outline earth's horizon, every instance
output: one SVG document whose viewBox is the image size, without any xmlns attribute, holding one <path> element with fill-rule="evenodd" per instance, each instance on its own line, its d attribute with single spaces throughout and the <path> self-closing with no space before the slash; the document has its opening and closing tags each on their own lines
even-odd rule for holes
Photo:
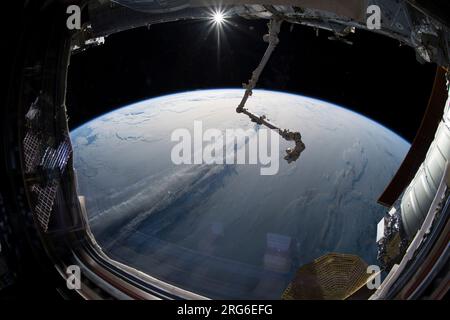
<svg viewBox="0 0 450 320">
<path fill-rule="evenodd" d="M 170 153 L 175 143 L 171 141 L 171 132 L 180 127 L 192 131 L 194 120 L 201 120 L 206 127 L 223 130 L 230 128 L 252 129 L 256 134 L 260 127 L 235 110 L 243 94 L 243 89 L 207 89 L 172 94 L 146 100 L 120 108 L 90 121 L 71 132 L 74 149 L 74 165 L 77 173 L 79 194 L 85 196 L 90 225 L 97 240 L 109 256 L 164 281 L 211 298 L 279 299 L 299 267 L 329 252 L 357 254 L 369 264 L 376 264 L 376 225 L 386 210 L 375 202 L 400 165 L 409 148 L 408 142 L 385 127 L 357 113 L 324 101 L 284 92 L 255 89 L 246 106 L 256 114 L 265 115 L 280 127 L 301 132 L 306 149 L 297 161 L 289 164 L 281 158 L 279 172 L 272 176 L 260 176 L 259 165 L 176 165 L 171 162 Z M 280 140 L 280 157 L 291 143 Z M 246 142 L 238 143 L 235 148 L 244 147 Z"/>
</svg>

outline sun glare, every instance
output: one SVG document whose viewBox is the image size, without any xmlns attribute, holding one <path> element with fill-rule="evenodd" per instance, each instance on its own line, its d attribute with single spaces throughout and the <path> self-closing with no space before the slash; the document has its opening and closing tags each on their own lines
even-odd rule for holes
<svg viewBox="0 0 450 320">
<path fill-rule="evenodd" d="M 213 18 L 214 22 L 217 24 L 222 24 L 224 22 L 225 18 L 223 13 L 219 11 L 218 11 L 214 13 Z"/>
</svg>

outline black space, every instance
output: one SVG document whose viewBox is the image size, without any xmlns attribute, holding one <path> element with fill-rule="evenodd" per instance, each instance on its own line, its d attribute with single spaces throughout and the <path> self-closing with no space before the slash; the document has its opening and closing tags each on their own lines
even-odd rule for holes
<svg viewBox="0 0 450 320">
<path fill-rule="evenodd" d="M 134 102 L 170 93 L 211 88 L 236 88 L 248 80 L 266 48 L 266 44 L 262 40 L 267 21 L 233 18 L 222 33 L 220 51 L 217 44 L 217 34 L 215 28 L 208 34 L 208 21 L 187 21 L 154 25 L 149 28 L 141 28 L 111 35 L 103 45 L 72 56 L 69 72 L 67 105 L 70 119 L 69 124 L 72 129 L 99 115 Z M 287 91 L 328 101 L 361 113 L 393 130 L 411 142 L 418 128 L 429 98 L 435 74 L 435 65 L 417 63 L 414 50 L 408 47 L 400 46 L 398 41 L 376 34 L 359 30 L 348 38 L 354 42 L 352 46 L 336 41 L 329 41 L 330 32 L 320 31 L 318 37 L 312 28 L 296 25 L 291 30 L 291 25 L 285 23 L 280 34 L 280 43 L 268 64 L 258 84 L 258 88 Z"/>
</svg>

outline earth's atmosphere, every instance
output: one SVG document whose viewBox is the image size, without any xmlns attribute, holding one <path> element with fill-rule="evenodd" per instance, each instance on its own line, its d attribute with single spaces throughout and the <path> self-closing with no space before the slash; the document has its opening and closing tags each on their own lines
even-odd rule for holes
<svg viewBox="0 0 450 320">
<path fill-rule="evenodd" d="M 242 89 L 217 89 L 182 93 L 151 99 L 119 109 L 91 121 L 72 132 L 79 193 L 84 196 L 92 230 L 97 240 L 109 256 L 147 273 L 156 278 L 211 298 L 279 298 L 299 267 L 329 252 L 357 254 L 370 264 L 376 264 L 376 225 L 386 210 L 375 202 L 395 173 L 409 148 L 409 144 L 395 133 L 360 115 L 329 103 L 296 95 L 271 91 L 255 90 L 246 107 L 256 114 L 265 115 L 278 126 L 302 133 L 306 149 L 297 161 L 289 164 L 283 160 L 284 150 L 293 144 L 280 139 L 280 172 L 271 176 L 260 176 L 260 165 L 175 165 L 171 160 L 171 150 L 178 142 L 170 141 L 174 129 L 186 128 L 193 133 L 194 120 L 202 120 L 203 128 L 230 129 L 234 128 L 251 129 L 253 133 L 250 140 L 237 142 L 236 148 L 241 148 L 256 138 L 261 127 L 235 111 L 243 94 Z"/>
</svg>

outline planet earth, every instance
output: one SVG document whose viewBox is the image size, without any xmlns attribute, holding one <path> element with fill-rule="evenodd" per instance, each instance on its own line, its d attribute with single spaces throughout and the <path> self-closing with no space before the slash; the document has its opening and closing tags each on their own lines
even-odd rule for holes
<svg viewBox="0 0 450 320">
<path fill-rule="evenodd" d="M 279 150 L 269 150 L 279 156 L 279 169 L 274 175 L 261 175 L 261 164 L 175 164 L 170 155 L 176 143 L 170 137 L 175 130 L 183 128 L 194 134 L 194 121 L 201 121 L 204 129 L 215 128 L 224 133 L 226 129 L 245 129 L 252 133 L 248 139 L 235 141 L 234 150 L 246 147 L 263 127 L 235 111 L 243 94 L 243 89 L 219 89 L 186 92 L 151 99 L 120 108 L 93 120 L 71 132 L 79 194 L 85 197 L 90 228 L 99 244 L 108 256 L 166 283 L 206 297 L 220 299 L 279 299 L 300 267 L 325 254 L 333 252 L 358 255 L 369 264 L 376 264 L 376 225 L 387 209 L 377 204 L 377 199 L 399 167 L 410 145 L 398 135 L 368 118 L 336 105 L 303 96 L 273 91 L 255 90 L 245 106 L 255 114 L 264 115 L 281 128 L 301 132 L 306 149 L 296 161 L 289 163 L 282 158 L 286 150 L 293 143 L 280 139 Z"/>
</svg>

